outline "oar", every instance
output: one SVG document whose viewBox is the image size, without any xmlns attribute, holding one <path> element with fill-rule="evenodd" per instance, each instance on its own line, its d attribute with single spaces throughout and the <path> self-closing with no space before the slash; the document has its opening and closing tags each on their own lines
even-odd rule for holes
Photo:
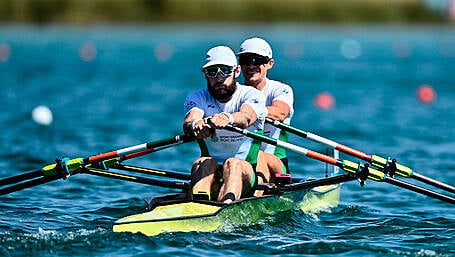
<svg viewBox="0 0 455 257">
<path fill-rule="evenodd" d="M 111 168 L 128 171 L 140 173 L 150 175 L 161 176 L 169 178 L 172 178 L 186 180 L 190 180 L 192 175 L 184 173 L 175 171 L 171 171 L 160 169 L 154 169 L 135 166 L 131 165 L 127 165 L 117 164 L 118 165 L 108 166 Z"/>
<path fill-rule="evenodd" d="M 150 142 L 137 145 L 85 158 L 77 158 L 73 159 L 65 158 L 61 160 L 57 159 L 57 163 L 48 165 L 38 170 L 18 175 L 0 180 L 0 185 L 2 186 L 21 182 L 23 183 L 9 187 L 0 189 L 0 195 L 3 195 L 23 189 L 42 184 L 61 178 L 65 179 L 69 176 L 88 165 L 96 165 L 103 161 L 111 159 L 119 158 L 123 160 L 139 156 L 164 149 L 176 145 L 194 140 L 193 138 L 185 135 L 177 135 L 177 136 L 163 140 Z M 46 179 L 39 178 L 34 180 L 22 182 L 37 177 L 48 178 Z"/>
<path fill-rule="evenodd" d="M 4 188 L 0 189 L 0 196 L 8 194 L 14 192 L 24 189 L 43 184 L 56 180 L 63 178 L 60 176 L 46 176 L 48 177 L 43 177 L 37 178 L 30 180 L 17 184 Z"/>
<path fill-rule="evenodd" d="M 434 186 L 452 193 L 455 193 L 455 187 L 445 183 L 433 179 L 417 173 L 410 168 L 401 164 L 397 163 L 395 159 L 388 159 L 375 155 L 371 155 L 338 143 L 329 139 L 320 136 L 312 133 L 301 130 L 284 123 L 268 118 L 266 118 L 266 122 L 271 124 L 278 128 L 308 139 L 318 143 L 324 144 L 328 147 L 338 150 L 342 152 L 361 159 L 364 160 L 381 169 L 389 176 L 393 177 L 395 173 L 403 177 L 412 178 L 430 185 Z"/>
<path fill-rule="evenodd" d="M 230 125 L 226 125 L 225 129 L 231 131 L 239 133 L 262 142 L 286 149 L 326 163 L 334 165 L 350 173 L 356 174 L 361 181 L 361 185 L 367 178 L 379 182 L 384 182 L 398 186 L 418 193 L 453 204 L 455 204 L 455 198 L 444 195 L 438 193 L 415 185 L 409 184 L 394 178 L 388 177 L 382 172 L 372 168 L 367 164 L 363 165 L 347 160 L 341 160 L 295 145 L 279 140 L 265 136 L 243 129 Z"/>
<path fill-rule="evenodd" d="M 42 172 L 40 168 L 39 170 L 37 170 L 29 172 L 14 176 L 10 177 L 0 180 L 0 186 L 1 186 L 18 183 L 18 182 L 27 180 L 42 176 Z"/>
<path fill-rule="evenodd" d="M 338 184 L 358 179 L 354 174 L 347 173 L 345 174 L 339 175 L 320 179 L 310 180 L 289 184 L 285 185 L 281 187 L 275 187 L 271 188 L 267 186 L 260 184 L 258 185 L 257 189 L 261 190 L 265 190 L 272 194 L 274 193 L 291 191 L 295 191 L 314 188 L 316 187 L 328 185 Z"/>
<path fill-rule="evenodd" d="M 181 189 L 185 190 L 189 188 L 189 182 L 185 181 L 165 180 L 159 179 L 146 178 L 138 176 L 134 176 L 110 171 L 92 168 L 81 169 L 80 173 L 83 173 L 93 175 L 110 178 L 138 183 L 163 187 L 168 188 Z"/>
</svg>

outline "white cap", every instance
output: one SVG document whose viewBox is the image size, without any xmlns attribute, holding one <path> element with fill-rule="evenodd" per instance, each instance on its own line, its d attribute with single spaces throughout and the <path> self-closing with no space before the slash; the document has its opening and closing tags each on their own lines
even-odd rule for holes
<svg viewBox="0 0 455 257">
<path fill-rule="evenodd" d="M 260 55 L 265 57 L 272 58 L 272 50 L 269 44 L 263 39 L 255 37 L 256 38 L 251 38 L 244 41 L 240 46 L 240 51 L 236 54 L 238 55 L 246 53 L 252 53 Z"/>
<path fill-rule="evenodd" d="M 230 66 L 232 67 L 237 66 L 237 60 L 236 56 L 233 51 L 229 47 L 225 46 L 218 46 L 212 48 L 207 52 L 206 57 L 206 62 L 203 66 L 202 68 L 205 68 L 214 65 L 223 65 Z"/>
</svg>

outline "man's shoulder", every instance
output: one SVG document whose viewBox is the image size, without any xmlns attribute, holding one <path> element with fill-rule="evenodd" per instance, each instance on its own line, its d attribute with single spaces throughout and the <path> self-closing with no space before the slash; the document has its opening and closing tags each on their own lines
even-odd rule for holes
<svg viewBox="0 0 455 257">
<path fill-rule="evenodd" d="M 270 79 L 266 79 L 268 80 L 268 83 L 267 83 L 270 87 L 275 88 L 286 88 L 290 90 L 292 90 L 292 87 L 290 85 L 280 81 Z"/>
<path fill-rule="evenodd" d="M 242 84 L 238 83 L 237 86 L 237 90 L 238 88 L 239 92 L 247 94 L 245 93 L 261 93 L 261 91 L 251 86 L 249 86 Z"/>
<path fill-rule="evenodd" d="M 188 92 L 188 96 L 204 96 L 208 94 L 209 94 L 207 88 L 199 88 L 201 89 L 194 90 L 189 93 Z"/>
</svg>

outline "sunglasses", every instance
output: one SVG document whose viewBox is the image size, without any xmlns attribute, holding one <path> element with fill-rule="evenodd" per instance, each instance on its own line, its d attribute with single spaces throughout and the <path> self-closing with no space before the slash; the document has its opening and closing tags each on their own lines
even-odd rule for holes
<svg viewBox="0 0 455 257">
<path fill-rule="evenodd" d="M 262 56 L 252 55 L 240 55 L 239 58 L 239 64 L 242 65 L 250 65 L 259 66 L 265 64 L 267 64 L 270 60 L 270 58 Z"/>
<path fill-rule="evenodd" d="M 215 67 L 210 67 L 203 69 L 203 71 L 206 75 L 208 77 L 213 78 L 217 77 L 218 73 L 223 77 L 227 77 L 231 75 L 233 73 L 234 69 L 234 67 L 226 66 L 213 66 Z"/>
</svg>

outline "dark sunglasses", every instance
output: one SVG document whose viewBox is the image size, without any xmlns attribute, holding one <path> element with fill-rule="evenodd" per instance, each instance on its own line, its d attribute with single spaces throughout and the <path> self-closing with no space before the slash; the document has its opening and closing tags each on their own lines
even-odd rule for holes
<svg viewBox="0 0 455 257">
<path fill-rule="evenodd" d="M 259 65 L 267 64 L 270 60 L 270 58 L 262 56 L 244 55 L 239 55 L 239 64 L 242 65 L 248 65 L 261 66 Z"/>
<path fill-rule="evenodd" d="M 234 67 L 226 66 L 213 66 L 215 67 L 210 67 L 203 69 L 203 71 L 206 75 L 208 77 L 213 78 L 217 77 L 217 76 L 219 72 L 222 77 L 227 77 L 231 75 L 234 70 Z"/>
</svg>

